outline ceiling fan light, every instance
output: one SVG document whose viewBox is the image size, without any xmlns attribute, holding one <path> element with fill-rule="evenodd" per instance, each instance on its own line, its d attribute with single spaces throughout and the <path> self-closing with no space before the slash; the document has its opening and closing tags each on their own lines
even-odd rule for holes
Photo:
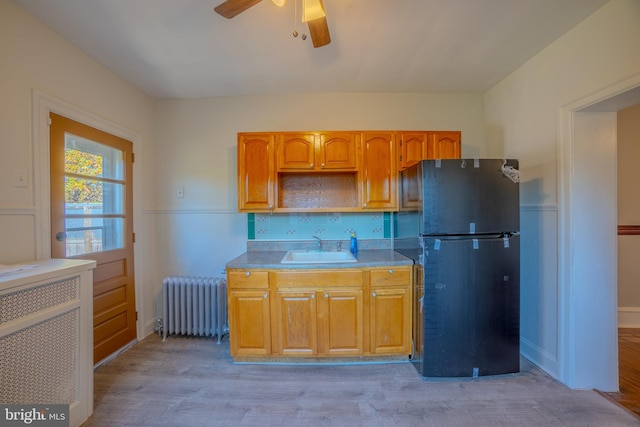
<svg viewBox="0 0 640 427">
<path fill-rule="evenodd" d="M 279 7 L 283 7 L 285 5 L 286 1 L 287 0 L 272 0 L 272 1 L 275 5 Z"/>
<path fill-rule="evenodd" d="M 302 21 L 306 22 L 320 18 L 325 17 L 326 15 L 321 0 L 302 0 L 303 10 Z"/>
</svg>

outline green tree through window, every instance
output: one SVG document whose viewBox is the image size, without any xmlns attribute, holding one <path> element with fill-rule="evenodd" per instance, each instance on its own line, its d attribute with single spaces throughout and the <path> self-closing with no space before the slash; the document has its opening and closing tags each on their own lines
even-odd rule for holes
<svg viewBox="0 0 640 427">
<path fill-rule="evenodd" d="M 103 200 L 103 187 L 101 182 L 87 179 L 67 176 L 65 182 L 65 198 L 68 203 L 101 203 Z M 102 156 L 67 148 L 65 158 L 65 170 L 67 173 L 88 176 L 101 177 L 103 173 L 103 158 Z"/>
</svg>

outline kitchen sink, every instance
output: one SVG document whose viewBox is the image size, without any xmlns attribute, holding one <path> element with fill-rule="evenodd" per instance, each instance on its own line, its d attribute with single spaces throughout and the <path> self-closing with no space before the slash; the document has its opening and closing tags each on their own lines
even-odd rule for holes
<svg viewBox="0 0 640 427">
<path fill-rule="evenodd" d="M 350 251 L 319 251 L 297 250 L 290 250 L 285 255 L 280 262 L 284 264 L 297 263 L 333 263 L 356 262 L 357 260 Z"/>
</svg>

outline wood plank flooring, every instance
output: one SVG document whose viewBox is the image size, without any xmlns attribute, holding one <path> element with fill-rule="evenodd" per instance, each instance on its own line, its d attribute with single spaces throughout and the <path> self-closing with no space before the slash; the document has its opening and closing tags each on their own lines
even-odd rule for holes
<svg viewBox="0 0 640 427">
<path fill-rule="evenodd" d="M 640 416 L 640 329 L 625 328 L 618 331 L 619 351 L 619 387 L 620 391 L 617 393 L 605 393 L 612 399 Z"/>
<path fill-rule="evenodd" d="M 423 381 L 410 363 L 343 365 L 316 365 L 236 364 L 230 358 L 227 338 L 220 345 L 212 338 L 170 337 L 164 343 L 157 335 L 151 335 L 95 371 L 94 413 L 83 426 L 297 426 L 470 426 L 640 426 L 640 418 L 595 391 L 571 390 L 553 379 L 522 358 L 520 374 L 471 380 Z"/>
</svg>

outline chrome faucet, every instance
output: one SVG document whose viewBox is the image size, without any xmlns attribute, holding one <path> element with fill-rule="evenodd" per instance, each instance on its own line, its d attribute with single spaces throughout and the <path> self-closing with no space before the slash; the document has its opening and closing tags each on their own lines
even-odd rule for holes
<svg viewBox="0 0 640 427">
<path fill-rule="evenodd" d="M 316 236 L 311 236 L 315 239 L 317 239 L 317 249 L 318 251 L 322 251 L 323 250 L 322 245 L 322 239 L 320 237 Z"/>
</svg>

